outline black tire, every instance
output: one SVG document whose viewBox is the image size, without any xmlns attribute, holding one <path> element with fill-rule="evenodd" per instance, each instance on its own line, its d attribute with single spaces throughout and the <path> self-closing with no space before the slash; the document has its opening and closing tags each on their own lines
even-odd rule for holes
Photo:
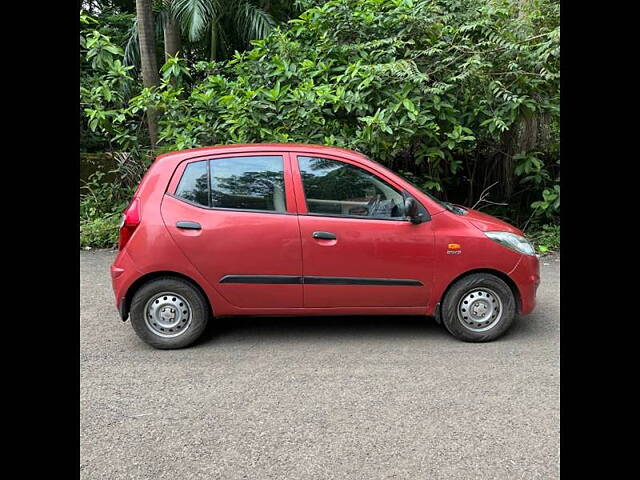
<svg viewBox="0 0 640 480">
<path fill-rule="evenodd" d="M 454 337 L 467 342 L 486 342 L 494 340 L 506 332 L 514 320 L 517 314 L 516 302 L 512 290 L 502 279 L 487 273 L 479 273 L 469 275 L 455 282 L 447 292 L 442 303 L 441 314 L 442 322 L 446 328 Z M 501 312 L 496 321 L 488 319 L 486 327 L 479 323 L 470 326 L 461 319 L 464 314 L 460 311 L 460 318 L 458 308 L 463 308 L 462 300 L 477 289 L 483 292 L 483 288 L 497 295 L 502 305 Z M 483 331 L 476 331 L 471 328 L 481 329 L 487 328 Z"/>
<path fill-rule="evenodd" d="M 140 287 L 135 293 L 132 299 L 130 311 L 130 319 L 133 329 L 141 340 L 155 348 L 162 349 L 176 349 L 188 346 L 195 342 L 201 335 L 205 329 L 210 315 L 210 310 L 207 300 L 199 290 L 187 281 L 174 277 L 161 277 L 152 280 Z M 145 310 L 147 303 L 155 296 L 165 292 L 172 292 L 177 294 L 187 301 L 190 308 L 189 321 L 183 330 L 178 333 L 173 337 L 164 337 L 154 331 L 151 326 L 147 324 L 145 317 Z"/>
</svg>

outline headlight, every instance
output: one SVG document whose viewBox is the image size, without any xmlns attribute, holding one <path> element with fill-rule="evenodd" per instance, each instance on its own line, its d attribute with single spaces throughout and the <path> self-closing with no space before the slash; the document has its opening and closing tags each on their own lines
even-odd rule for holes
<svg viewBox="0 0 640 480">
<path fill-rule="evenodd" d="M 491 231 L 489 232 L 484 232 L 486 236 L 508 248 L 510 248 L 522 254 L 534 256 L 535 252 L 533 245 L 528 240 L 522 236 L 507 232 L 495 231 Z"/>
</svg>

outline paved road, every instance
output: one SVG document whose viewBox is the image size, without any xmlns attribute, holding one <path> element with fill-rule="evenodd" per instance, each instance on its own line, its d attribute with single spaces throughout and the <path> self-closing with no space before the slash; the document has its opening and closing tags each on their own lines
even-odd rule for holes
<svg viewBox="0 0 640 480">
<path fill-rule="evenodd" d="M 157 351 L 138 341 L 129 323 L 121 323 L 114 308 L 108 268 L 113 252 L 80 252 L 81 268 L 80 368 L 81 378 L 80 428 L 81 479 L 378 479 L 558 479 L 559 475 L 559 258 L 544 258 L 537 310 L 514 325 L 504 338 L 490 344 L 470 344 L 457 341 L 431 320 L 411 317 L 264 319 L 227 320 L 193 348 L 176 351 Z"/>
</svg>

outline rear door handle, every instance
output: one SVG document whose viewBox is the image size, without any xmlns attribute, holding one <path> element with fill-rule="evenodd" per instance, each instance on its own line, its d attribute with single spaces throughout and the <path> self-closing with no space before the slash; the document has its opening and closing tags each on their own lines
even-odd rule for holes
<svg viewBox="0 0 640 480">
<path fill-rule="evenodd" d="M 326 232 L 316 231 L 318 232 L 313 232 L 312 237 L 315 239 L 331 240 L 335 240 L 337 238 L 335 234 L 330 232 Z"/>
<path fill-rule="evenodd" d="M 199 223 L 190 221 L 180 221 L 176 222 L 176 227 L 182 229 L 196 230 L 200 230 L 201 229 L 201 225 Z"/>
</svg>

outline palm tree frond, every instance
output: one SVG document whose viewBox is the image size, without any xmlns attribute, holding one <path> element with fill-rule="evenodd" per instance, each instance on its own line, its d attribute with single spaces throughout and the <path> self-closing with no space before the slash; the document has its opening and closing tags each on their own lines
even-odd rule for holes
<svg viewBox="0 0 640 480">
<path fill-rule="evenodd" d="M 124 50 L 123 65 L 126 66 L 134 66 L 134 73 L 137 73 L 140 63 L 140 57 L 138 33 L 138 25 L 137 18 L 134 18 L 130 29 L 128 35 Z"/>
<path fill-rule="evenodd" d="M 272 16 L 266 11 L 247 0 L 244 0 L 238 3 L 235 17 L 237 29 L 244 43 L 248 44 L 250 40 L 265 38 L 275 26 L 276 22 Z"/>
<path fill-rule="evenodd" d="M 138 21 L 135 16 L 130 27 L 124 49 L 123 64 L 125 66 L 134 66 L 133 73 L 136 75 L 140 68 L 140 59 L 139 38 Z M 163 33 L 164 15 L 163 11 L 153 13 L 155 13 L 154 25 L 156 38 L 161 38 Z"/>
<path fill-rule="evenodd" d="M 171 7 L 175 16 L 181 24 L 183 31 L 187 34 L 189 41 L 196 41 L 200 40 L 210 24 L 212 20 L 216 18 L 221 10 L 220 5 L 218 0 L 173 0 Z"/>
</svg>

